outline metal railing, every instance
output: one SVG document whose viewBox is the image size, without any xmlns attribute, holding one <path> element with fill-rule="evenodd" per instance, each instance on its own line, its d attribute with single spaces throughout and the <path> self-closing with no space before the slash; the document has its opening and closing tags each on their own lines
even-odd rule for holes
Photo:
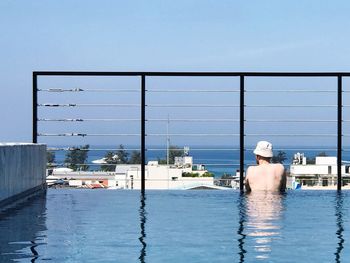
<svg viewBox="0 0 350 263">
<path fill-rule="evenodd" d="M 235 119 L 221 118 L 211 118 L 212 122 L 239 122 L 239 133 L 218 133 L 214 134 L 206 133 L 179 133 L 169 134 L 173 136 L 198 136 L 202 137 L 215 136 L 231 137 L 236 135 L 239 139 L 239 160 L 240 182 L 239 188 L 243 190 L 245 159 L 245 137 L 260 135 L 258 134 L 245 132 L 246 122 L 258 123 L 267 121 L 272 122 L 279 122 L 324 123 L 331 122 L 337 125 L 337 132 L 329 134 L 322 133 L 312 134 L 298 134 L 293 132 L 288 134 L 268 133 L 265 137 L 282 136 L 288 137 L 303 136 L 335 137 L 337 141 L 336 149 L 337 153 L 337 189 L 341 190 L 342 182 L 341 172 L 343 144 L 341 139 L 350 135 L 343 133 L 342 124 L 350 120 L 343 120 L 343 108 L 350 107 L 342 102 L 343 89 L 343 78 L 350 77 L 350 73 L 346 72 L 252 72 L 100 72 L 56 71 L 34 71 L 33 76 L 33 143 L 38 142 L 38 136 L 61 136 L 65 137 L 106 136 L 134 136 L 140 138 L 141 165 L 141 190 L 145 190 L 146 141 L 146 136 L 167 136 L 163 133 L 146 133 L 146 121 L 166 121 L 166 118 L 154 118 L 146 119 L 146 108 L 170 108 L 185 107 L 226 108 L 233 111 L 239 111 L 239 118 Z M 284 78 L 333 78 L 337 80 L 337 90 L 322 90 L 317 92 L 337 92 L 337 103 L 333 105 L 308 104 L 304 105 L 272 105 L 268 104 L 252 105 L 245 105 L 246 93 L 271 92 L 281 92 L 276 90 L 252 91 L 246 91 L 245 86 L 246 80 L 257 77 Z M 38 77 L 69 77 L 73 76 L 82 77 L 106 77 L 110 76 L 119 77 L 131 76 L 139 78 L 139 89 L 106 89 L 58 88 L 38 89 Z M 140 132 L 135 134 L 125 133 L 38 133 L 38 121 L 53 122 L 83 122 L 90 121 L 113 122 L 122 122 L 129 121 L 140 123 Z M 239 79 L 239 90 L 208 89 L 202 90 L 185 89 L 171 90 L 157 90 L 147 89 L 147 79 L 154 77 L 223 77 Z M 103 92 L 107 93 L 118 92 L 140 92 L 139 103 L 120 104 L 116 103 L 38 103 L 38 92 L 57 92 L 61 93 L 72 92 L 77 93 L 82 92 Z M 38 118 L 38 107 L 62 107 L 66 108 L 87 107 L 132 107 L 139 108 L 140 118 Z M 146 105 L 146 94 L 156 93 L 163 92 L 193 93 L 197 92 L 214 93 L 230 92 L 239 94 L 239 105 L 223 104 L 196 104 L 173 104 L 167 103 L 159 104 L 151 103 Z M 320 120 L 310 119 L 253 119 L 246 118 L 246 109 L 251 108 L 263 109 L 270 108 L 284 108 L 287 107 L 292 108 L 296 107 L 315 108 L 323 107 L 336 109 L 337 119 L 324 119 Z M 209 119 L 193 118 L 178 118 L 171 121 L 192 122 L 203 122 Z M 314 89 L 300 89 L 296 92 L 307 93 L 313 93 Z M 282 92 L 292 93 L 296 91 L 286 89 Z"/>
</svg>

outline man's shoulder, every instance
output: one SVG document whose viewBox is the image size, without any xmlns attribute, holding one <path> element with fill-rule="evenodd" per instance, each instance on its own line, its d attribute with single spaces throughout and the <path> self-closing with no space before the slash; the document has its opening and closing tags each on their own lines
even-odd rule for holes
<svg viewBox="0 0 350 263">
<path fill-rule="evenodd" d="M 284 171 L 284 167 L 283 164 L 279 163 L 275 163 L 275 165 L 274 163 L 275 167 L 279 169 L 283 169 Z"/>
<path fill-rule="evenodd" d="M 285 169 L 283 165 L 279 163 L 275 163 L 277 164 L 273 164 L 274 169 L 277 173 L 282 175 L 283 174 L 284 174 Z"/>
<path fill-rule="evenodd" d="M 276 164 L 270 164 L 277 168 L 284 169 L 284 168 L 283 164 L 279 163 L 274 163 Z"/>
<path fill-rule="evenodd" d="M 256 168 L 256 166 L 250 166 L 247 168 L 247 172 L 245 173 L 247 173 L 247 177 L 252 174 L 253 174 Z"/>
</svg>

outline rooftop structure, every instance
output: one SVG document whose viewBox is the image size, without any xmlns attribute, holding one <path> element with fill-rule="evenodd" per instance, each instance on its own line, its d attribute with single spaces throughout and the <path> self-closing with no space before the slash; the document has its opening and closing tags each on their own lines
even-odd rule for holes
<svg viewBox="0 0 350 263">
<path fill-rule="evenodd" d="M 307 163 L 307 157 L 302 153 L 297 153 L 294 157 L 292 165 L 290 167 L 290 175 L 293 179 L 293 181 L 299 181 L 303 187 L 336 187 L 337 183 L 337 157 L 331 156 L 315 156 L 315 163 Z M 349 165 L 342 165 L 341 168 L 342 178 L 350 179 Z M 343 186 L 346 184 L 344 180 Z"/>
</svg>

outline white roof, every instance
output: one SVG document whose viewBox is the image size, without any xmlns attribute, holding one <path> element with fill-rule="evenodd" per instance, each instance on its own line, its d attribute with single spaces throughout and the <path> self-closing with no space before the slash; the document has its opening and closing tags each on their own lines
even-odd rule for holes
<svg viewBox="0 0 350 263">
<path fill-rule="evenodd" d="M 134 164 L 134 165 L 123 164 L 121 165 L 116 165 L 116 166 L 115 172 L 118 174 L 125 174 L 128 172 L 126 171 L 133 170 L 139 170 L 141 169 L 141 165 Z"/>
</svg>

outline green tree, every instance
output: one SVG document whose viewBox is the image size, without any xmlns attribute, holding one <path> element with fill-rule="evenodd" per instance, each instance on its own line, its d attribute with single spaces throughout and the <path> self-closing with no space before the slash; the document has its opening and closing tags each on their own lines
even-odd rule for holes
<svg viewBox="0 0 350 263">
<path fill-rule="evenodd" d="M 169 147 L 169 164 L 174 164 L 175 162 L 175 157 L 179 157 L 183 156 L 183 149 L 179 148 L 178 146 L 172 145 L 170 146 Z M 160 159 L 158 156 L 158 163 L 161 164 L 167 164 L 167 160 L 165 159 Z"/>
<path fill-rule="evenodd" d="M 77 147 L 73 147 L 66 153 L 65 162 L 68 166 L 70 168 L 74 170 L 74 171 L 79 170 L 86 171 L 90 167 L 86 164 L 87 162 L 88 154 L 89 150 L 89 146 L 88 144 L 83 146 Z"/>
<path fill-rule="evenodd" d="M 179 147 L 174 145 L 170 145 L 168 150 L 169 152 L 169 164 L 174 164 L 175 162 L 175 157 L 179 157 L 183 156 L 183 149 L 179 148 Z M 159 164 L 167 164 L 167 160 L 165 159 L 160 159 L 158 156 L 158 160 Z"/>
<path fill-rule="evenodd" d="M 53 165 L 51 164 L 55 163 L 55 161 L 56 155 L 55 157 L 55 152 L 51 151 L 47 151 L 47 161 L 48 165 Z"/>
<path fill-rule="evenodd" d="M 175 160 L 175 157 L 179 157 L 183 156 L 183 149 L 182 149 L 177 146 L 172 145 L 170 146 L 169 147 L 169 162 L 170 164 L 174 164 Z"/>
<path fill-rule="evenodd" d="M 141 164 L 141 155 L 140 151 L 132 151 L 129 162 L 131 164 Z"/>
<path fill-rule="evenodd" d="M 110 151 L 106 153 L 104 157 L 106 162 L 106 164 L 105 165 L 101 165 L 101 170 L 104 171 L 115 171 L 116 164 L 118 163 L 118 159 L 116 154 L 114 152 Z"/>
<path fill-rule="evenodd" d="M 283 151 L 278 151 L 277 155 L 274 155 L 271 160 L 272 163 L 279 163 L 283 164 L 288 158 L 286 157 L 286 153 Z"/>
<path fill-rule="evenodd" d="M 318 153 L 316 156 L 316 157 L 315 157 L 309 158 L 306 159 L 306 163 L 309 164 L 315 164 L 316 162 L 316 158 L 317 157 L 326 157 L 329 155 L 325 154 L 327 153 L 323 151 L 323 152 Z"/>
<path fill-rule="evenodd" d="M 127 152 L 122 144 L 120 144 L 118 150 L 114 152 L 112 151 L 107 152 L 104 157 L 107 164 L 105 165 L 101 165 L 101 170 L 106 171 L 115 171 L 116 165 L 119 164 L 125 164 L 129 163 L 129 158 L 128 160 L 129 154 L 128 152 Z M 133 157 L 136 158 L 136 156 Z"/>
<path fill-rule="evenodd" d="M 128 163 L 128 159 L 129 153 L 127 153 L 127 152 L 122 144 L 121 145 L 120 143 L 119 148 L 116 152 L 117 157 L 118 159 L 118 163 L 121 164 L 126 164 Z"/>
</svg>

